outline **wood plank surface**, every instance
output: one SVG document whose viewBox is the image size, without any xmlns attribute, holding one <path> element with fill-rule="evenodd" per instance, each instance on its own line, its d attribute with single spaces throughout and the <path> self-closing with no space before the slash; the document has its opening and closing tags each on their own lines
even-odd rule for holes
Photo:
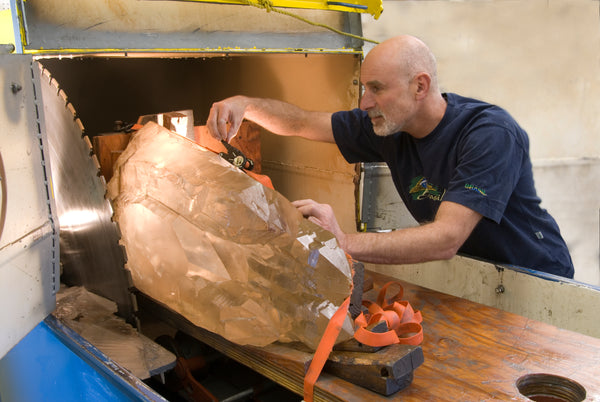
<svg viewBox="0 0 600 402">
<path fill-rule="evenodd" d="M 569 378 L 581 384 L 587 391 L 587 400 L 600 400 L 600 339 L 565 330 L 517 315 L 403 282 L 405 299 L 423 313 L 424 340 L 422 344 L 425 360 L 424 364 L 416 370 L 412 385 L 393 396 L 405 401 L 440 400 L 471 401 L 528 399 L 521 396 L 515 384 L 521 376 L 534 373 L 547 373 Z M 392 278 L 369 272 L 377 287 Z"/>
<path fill-rule="evenodd" d="M 315 387 L 315 401 L 382 401 L 391 400 L 414 401 L 462 401 L 529 400 L 519 393 L 516 383 L 520 376 L 537 373 L 546 373 L 568 378 L 582 385 L 586 389 L 588 401 L 600 401 L 600 339 L 565 330 L 510 313 L 400 281 L 404 288 L 404 299 L 423 314 L 424 340 L 422 344 L 424 363 L 414 371 L 414 378 L 410 386 L 388 397 L 372 392 L 327 373 L 322 373 Z M 219 350 L 223 353 L 297 393 L 302 394 L 303 373 L 310 362 L 311 356 L 284 345 L 275 344 L 262 348 L 235 345 L 216 335 L 195 326 L 183 318 L 157 305 L 153 313 L 178 328 Z M 374 289 L 364 296 L 373 300 L 378 289 L 393 278 L 368 271 L 367 275 L 373 278 Z M 140 309 L 146 309 L 154 303 L 140 294 Z"/>
</svg>

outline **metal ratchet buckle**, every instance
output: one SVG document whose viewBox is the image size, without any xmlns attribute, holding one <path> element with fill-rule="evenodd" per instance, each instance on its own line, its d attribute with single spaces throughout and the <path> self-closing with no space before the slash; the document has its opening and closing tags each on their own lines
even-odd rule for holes
<svg viewBox="0 0 600 402">
<path fill-rule="evenodd" d="M 226 160 L 236 167 L 241 169 L 252 170 L 254 166 L 254 162 L 250 159 L 245 156 L 241 151 L 231 145 L 225 140 L 221 140 L 221 142 L 225 147 L 228 153 L 220 152 L 219 155 Z"/>
</svg>

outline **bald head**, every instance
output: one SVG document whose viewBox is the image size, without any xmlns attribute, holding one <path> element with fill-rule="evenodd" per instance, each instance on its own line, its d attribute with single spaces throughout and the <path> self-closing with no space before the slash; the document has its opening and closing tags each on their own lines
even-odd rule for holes
<svg viewBox="0 0 600 402">
<path fill-rule="evenodd" d="M 431 78 L 430 90 L 439 91 L 437 80 L 437 64 L 434 56 L 426 44 L 416 37 L 408 35 L 401 35 L 389 39 L 379 44 L 370 51 L 366 56 L 365 63 L 369 63 L 378 64 L 387 67 L 392 74 L 398 74 L 398 77 L 405 78 L 409 80 L 418 74 L 423 72 L 428 74 Z"/>
<path fill-rule="evenodd" d="M 412 36 L 404 35 L 384 41 L 369 52 L 361 67 L 361 82 L 363 86 L 360 107 L 367 112 L 376 135 L 384 136 L 403 131 L 417 138 L 422 138 L 429 134 L 441 120 L 446 110 L 446 102 L 438 87 L 435 58 L 427 46 L 420 40 Z"/>
</svg>

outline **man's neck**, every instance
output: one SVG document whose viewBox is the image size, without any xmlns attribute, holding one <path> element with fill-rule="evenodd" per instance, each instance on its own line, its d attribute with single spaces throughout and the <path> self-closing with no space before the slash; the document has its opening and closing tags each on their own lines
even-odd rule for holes
<svg viewBox="0 0 600 402">
<path fill-rule="evenodd" d="M 423 105 L 421 117 L 419 117 L 419 124 L 417 129 L 410 132 L 411 136 L 419 139 L 424 138 L 430 134 L 439 124 L 443 118 L 447 107 L 447 102 L 441 93 L 437 93 L 431 97 L 428 97 Z"/>
</svg>

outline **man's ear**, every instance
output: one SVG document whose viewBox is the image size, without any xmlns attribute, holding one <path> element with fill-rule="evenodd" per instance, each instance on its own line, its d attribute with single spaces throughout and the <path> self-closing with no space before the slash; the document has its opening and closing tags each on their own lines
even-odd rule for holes
<svg viewBox="0 0 600 402">
<path fill-rule="evenodd" d="M 431 82 L 431 76 L 425 72 L 421 72 L 416 75 L 414 79 L 416 84 L 416 88 L 415 97 L 416 100 L 422 100 L 428 94 Z"/>
</svg>

